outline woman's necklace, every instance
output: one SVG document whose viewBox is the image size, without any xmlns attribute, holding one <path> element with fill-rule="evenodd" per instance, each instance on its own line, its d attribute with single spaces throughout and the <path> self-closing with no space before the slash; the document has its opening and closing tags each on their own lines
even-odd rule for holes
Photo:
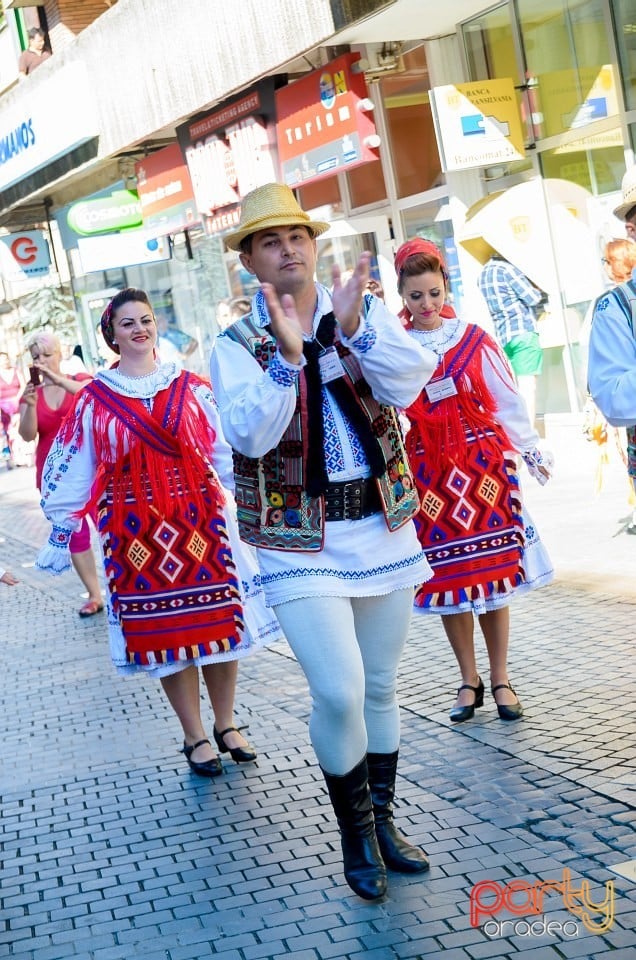
<svg viewBox="0 0 636 960">
<path fill-rule="evenodd" d="M 153 369 L 149 372 L 145 374 L 137 375 L 128 374 L 124 372 L 118 367 L 116 371 L 120 376 L 128 380 L 142 380 L 155 374 L 159 367 L 159 363 L 155 362 Z"/>
<path fill-rule="evenodd" d="M 445 352 L 444 347 L 453 340 L 459 325 L 459 317 L 452 321 L 443 321 L 440 326 L 432 329 L 424 329 L 413 326 L 410 331 L 415 334 L 419 342 L 420 342 L 434 352 L 441 358 Z"/>
</svg>

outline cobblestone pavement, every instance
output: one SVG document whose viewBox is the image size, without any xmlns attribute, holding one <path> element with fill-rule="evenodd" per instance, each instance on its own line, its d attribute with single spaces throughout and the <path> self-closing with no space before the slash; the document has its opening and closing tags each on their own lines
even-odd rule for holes
<svg viewBox="0 0 636 960">
<path fill-rule="evenodd" d="M 624 534 L 629 512 L 622 466 L 611 462 L 602 494 L 592 492 L 596 452 L 582 439 L 577 425 L 555 423 L 547 436 L 557 456 L 558 474 L 545 489 L 526 481 L 529 507 L 553 555 L 558 577 L 552 586 L 515 602 L 512 615 L 511 675 L 527 710 L 522 722 L 499 722 L 490 696 L 471 722 L 452 726 L 447 716 L 457 682 L 453 660 L 437 620 L 415 619 L 400 678 L 403 726 L 397 816 L 406 833 L 429 851 L 433 867 L 425 878 L 391 875 L 388 898 L 380 904 L 363 903 L 347 888 L 342 875 L 336 827 L 307 735 L 308 697 L 304 679 L 285 644 L 278 644 L 241 664 L 236 714 L 259 751 L 258 766 L 225 763 L 225 776 L 211 782 L 192 777 L 179 753 L 179 730 L 157 684 L 142 678 L 121 679 L 110 666 L 103 619 L 79 620 L 79 584 L 73 574 L 50 579 L 30 566 L 47 530 L 33 490 L 32 469 L 0 473 L 0 560 L 22 579 L 13 590 L 0 584 L 3 753 L 0 776 L 2 856 L 0 880 L 0 957 L 33 960 L 193 960 L 215 956 L 230 960 L 288 957 L 298 960 L 435 958 L 450 960 L 520 957 L 526 960 L 569 958 L 632 960 L 636 955 L 635 882 L 611 870 L 636 859 L 633 800 L 635 762 L 634 723 L 633 619 L 636 615 L 636 538 Z M 471 924 L 470 895 L 483 910 Z M 615 918 L 601 926 L 612 902 Z M 539 883 L 557 884 L 539 896 Z M 508 885 L 521 880 L 514 897 Z"/>
</svg>

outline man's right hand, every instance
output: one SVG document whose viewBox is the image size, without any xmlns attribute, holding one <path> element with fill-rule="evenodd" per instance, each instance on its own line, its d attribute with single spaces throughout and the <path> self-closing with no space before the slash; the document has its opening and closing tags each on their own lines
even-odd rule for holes
<svg viewBox="0 0 636 960">
<path fill-rule="evenodd" d="M 272 284 L 262 283 L 262 289 L 267 304 L 271 325 L 271 329 L 276 339 L 281 355 L 289 364 L 300 365 L 303 353 L 303 331 L 296 311 L 293 297 L 286 293 L 280 300 Z"/>
</svg>

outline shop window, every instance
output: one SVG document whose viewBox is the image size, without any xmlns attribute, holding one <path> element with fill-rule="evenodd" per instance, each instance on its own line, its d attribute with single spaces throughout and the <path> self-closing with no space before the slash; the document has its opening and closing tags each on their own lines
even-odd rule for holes
<svg viewBox="0 0 636 960">
<path fill-rule="evenodd" d="M 362 165 L 351 170 L 347 173 L 352 208 L 361 207 L 386 200 L 387 193 L 380 159 Z"/>
<path fill-rule="evenodd" d="M 379 160 L 365 163 L 346 172 L 348 181 L 351 207 L 354 209 L 386 200 L 386 189 L 381 162 Z M 338 177 L 334 175 L 303 186 L 297 190 L 301 207 L 306 210 L 313 210 L 325 207 L 331 207 L 331 216 L 342 213 L 342 205 Z"/>
<path fill-rule="evenodd" d="M 464 25 L 462 32 L 470 76 L 471 80 L 482 80 L 496 78 L 518 78 L 518 67 L 515 55 L 510 9 L 507 3 L 478 17 Z"/>
<path fill-rule="evenodd" d="M 426 191 L 444 182 L 437 145 L 428 93 L 430 82 L 423 47 L 418 47 L 404 55 L 405 72 L 387 76 L 380 81 L 381 91 L 390 141 L 398 199 Z"/>
<path fill-rule="evenodd" d="M 594 121 L 617 115 L 616 79 L 610 56 L 609 41 L 604 14 L 605 0 L 518 0 L 518 10 L 529 81 L 534 84 L 535 100 L 534 110 L 537 115 L 539 137 L 547 137 L 576 129 Z M 633 0 L 626 0 L 625 6 L 633 6 Z"/>
<path fill-rule="evenodd" d="M 621 70 L 625 102 L 627 110 L 636 110 L 636 7 L 633 0 L 615 0 L 612 4 Z"/>
<path fill-rule="evenodd" d="M 552 150 L 541 152 L 541 169 L 545 177 L 564 179 L 578 184 L 597 196 L 615 191 L 622 178 L 625 169 L 623 140 L 620 127 L 608 131 L 583 137 L 567 142 Z"/>
<path fill-rule="evenodd" d="M 510 5 L 505 4 L 478 16 L 462 26 L 463 41 L 471 80 L 476 81 L 492 79 L 511 79 L 516 87 L 520 85 L 520 77 L 521 73 L 516 56 Z M 494 171 L 486 170 L 485 180 L 518 174 L 532 167 L 530 158 L 505 164 L 498 164 Z M 528 139 L 532 139 L 531 118 L 533 111 L 531 103 L 521 89 L 517 89 L 516 94 L 520 115 L 526 123 Z"/>
<path fill-rule="evenodd" d="M 308 211 L 327 206 L 331 207 L 335 210 L 341 209 L 341 200 L 338 177 L 334 175 L 302 186 L 297 191 L 298 199 L 302 209 Z"/>
</svg>

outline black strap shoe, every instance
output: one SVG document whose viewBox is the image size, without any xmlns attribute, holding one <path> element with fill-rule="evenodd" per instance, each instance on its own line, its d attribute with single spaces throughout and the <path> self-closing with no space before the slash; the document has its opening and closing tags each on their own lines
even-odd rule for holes
<svg viewBox="0 0 636 960">
<path fill-rule="evenodd" d="M 495 692 L 500 689 L 509 689 L 516 697 L 516 693 L 510 684 L 500 684 L 490 689 L 496 704 L 499 716 L 502 720 L 509 721 L 513 721 L 518 719 L 523 716 L 523 708 L 517 697 L 517 703 L 510 705 L 497 703 L 495 696 Z"/>
<path fill-rule="evenodd" d="M 452 708 L 449 713 L 449 717 L 452 722 L 459 723 L 471 719 L 475 713 L 475 709 L 483 706 L 484 696 L 484 683 L 480 677 L 479 682 L 477 687 L 468 684 L 464 684 L 459 687 L 457 693 L 459 696 L 460 691 L 466 689 L 473 690 L 475 697 L 473 704 L 462 706 Z"/>
<path fill-rule="evenodd" d="M 213 734 L 217 747 L 221 753 L 229 753 L 233 760 L 237 763 L 251 762 L 257 760 L 257 752 L 248 744 L 244 747 L 241 746 L 233 748 L 228 747 L 225 743 L 224 737 L 231 732 L 239 732 L 239 729 L 245 729 L 232 726 L 220 732 L 213 728 Z"/>
<path fill-rule="evenodd" d="M 189 747 L 184 741 L 182 751 L 185 756 L 192 771 L 199 776 L 211 778 L 223 774 L 223 768 L 220 759 L 217 757 L 202 762 L 198 762 L 191 759 L 191 755 L 196 748 L 206 743 L 211 746 L 209 739 L 204 738 Z"/>
</svg>

